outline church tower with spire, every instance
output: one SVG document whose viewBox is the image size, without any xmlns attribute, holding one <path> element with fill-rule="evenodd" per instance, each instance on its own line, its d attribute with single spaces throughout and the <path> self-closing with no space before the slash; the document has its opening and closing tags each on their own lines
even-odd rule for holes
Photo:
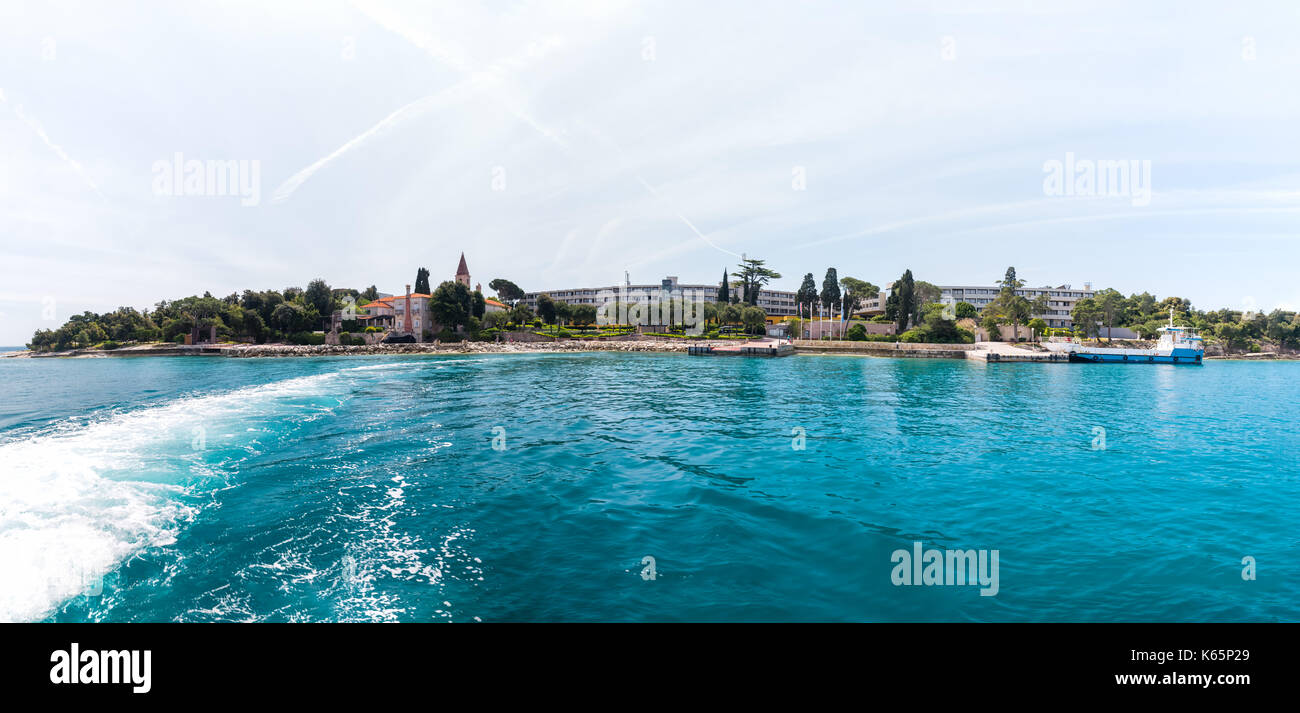
<svg viewBox="0 0 1300 713">
<path fill-rule="evenodd" d="M 469 273 L 463 252 L 462 252 L 455 278 L 457 282 L 464 285 L 468 288 L 471 282 Z"/>
</svg>

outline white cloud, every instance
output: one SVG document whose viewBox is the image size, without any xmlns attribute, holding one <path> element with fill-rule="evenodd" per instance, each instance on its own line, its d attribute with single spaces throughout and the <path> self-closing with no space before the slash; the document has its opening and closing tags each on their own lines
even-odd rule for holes
<svg viewBox="0 0 1300 713">
<path fill-rule="evenodd" d="M 804 272 L 838 271 L 880 284 L 909 268 L 931 282 L 986 281 L 1016 263 L 1033 283 L 1084 282 L 1187 296 L 1200 306 L 1235 305 L 1247 291 L 1263 306 L 1297 300 L 1288 267 L 1298 260 L 1296 202 L 1300 94 L 1279 89 L 1300 84 L 1300 50 L 1288 35 L 1294 12 L 1285 6 L 1214 8 L 1175 3 L 1086 2 L 751 3 L 514 2 L 510 3 L 314 2 L 177 5 L 156 0 L 128 9 L 34 5 L 0 10 L 0 53 L 7 65 L 1 117 L 0 283 L 13 294 L 59 294 L 66 311 L 149 305 L 162 298 L 299 284 L 319 275 L 336 284 L 396 291 L 421 266 L 446 279 L 463 249 L 478 282 L 504 276 L 531 290 L 661 276 L 711 283 L 740 252 L 767 259 L 792 289 Z M 258 159 L 276 197 L 255 210 L 210 198 L 159 199 L 149 192 L 149 165 L 178 151 L 199 159 Z M 1041 165 L 1065 154 L 1153 161 L 1153 199 L 1145 210 L 1113 202 L 1053 200 L 1043 195 Z M 26 309 L 6 305 L 0 343 L 24 342 L 37 325 Z M 41 60 L 39 39 L 58 37 L 58 60 Z M 806 169 L 807 191 L 791 190 L 791 167 Z M 1241 35 L 1254 37 L 1258 58 L 1242 61 Z M 954 59 L 940 56 L 945 36 L 954 40 Z M 493 190 L 493 170 L 504 170 L 505 190 Z M 344 37 L 356 48 L 350 60 L 339 56 Z"/>
</svg>

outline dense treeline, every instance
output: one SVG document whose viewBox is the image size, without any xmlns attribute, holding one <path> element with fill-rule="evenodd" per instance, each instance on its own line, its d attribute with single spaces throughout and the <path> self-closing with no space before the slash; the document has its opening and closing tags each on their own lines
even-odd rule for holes
<svg viewBox="0 0 1300 713">
<path fill-rule="evenodd" d="M 333 288 L 318 278 L 303 288 L 243 292 L 220 298 L 208 294 L 161 302 L 142 312 L 127 306 L 100 315 L 89 311 L 73 316 L 57 330 L 38 330 L 27 347 L 38 352 L 98 346 L 111 349 L 128 342 L 182 341 L 192 328 L 215 327 L 218 341 L 311 343 L 313 331 L 325 329 L 333 311 L 344 310 L 343 332 L 361 330 L 348 316 L 379 296 L 375 285 L 363 291 Z M 1268 313 L 1226 309 L 1201 312 L 1180 296 L 1159 299 L 1147 292 L 1126 296 L 1111 288 L 1075 302 L 1071 314 L 1077 336 L 1104 337 L 1110 328 L 1127 327 L 1146 339 L 1154 339 L 1173 311 L 1175 325 L 1193 327 L 1209 342 L 1233 350 L 1260 351 L 1265 348 L 1300 349 L 1300 314 L 1278 309 Z M 971 342 L 974 334 L 956 325 L 958 320 L 973 319 L 993 335 L 1001 324 L 1027 329 L 1038 336 L 1050 331 L 1038 315 L 1048 311 L 1047 298 L 1028 299 L 1016 294 L 1024 285 L 1011 266 L 999 284 L 1002 289 L 997 298 L 981 310 L 963 301 L 950 308 L 938 303 L 941 291 L 933 284 L 915 279 L 909 269 L 893 284 L 882 315 L 871 321 L 896 323 L 901 341 Z M 510 309 L 486 315 L 483 295 L 455 282 L 445 282 L 432 292 L 432 312 L 445 329 L 437 337 L 454 338 L 453 332 L 466 329 L 472 339 L 481 333 L 533 323 L 588 326 L 596 322 L 596 309 L 589 305 L 569 305 L 541 295 L 536 316 L 522 303 L 523 290 L 508 280 L 497 279 L 491 285 Z M 746 260 L 731 285 L 724 281 L 718 292 L 738 301 L 703 305 L 705 325 L 740 325 L 745 332 L 762 334 L 766 315 L 752 303 L 768 280 L 779 275 L 764 267 L 762 260 Z M 847 277 L 839 279 L 835 268 L 829 268 L 819 294 L 811 273 L 805 275 L 796 299 L 802 309 L 819 302 L 827 309 L 838 304 L 852 312 L 879 290 L 872 284 Z M 868 339 L 862 326 L 848 332 L 849 339 Z M 428 285 L 427 271 L 422 268 L 416 286 Z M 802 321 L 794 319 L 796 331 Z"/>
<path fill-rule="evenodd" d="M 1219 343 L 1230 349 L 1259 351 L 1266 346 L 1300 349 L 1300 317 L 1296 312 L 1276 309 L 1268 313 L 1228 309 L 1205 311 L 1194 309 L 1188 300 L 1178 297 L 1168 297 L 1161 300 L 1146 292 L 1126 297 L 1114 289 L 1105 289 L 1077 302 L 1071 315 L 1079 331 L 1090 337 L 1106 336 L 1107 328 L 1124 327 L 1131 329 L 1145 339 L 1157 338 L 1159 327 L 1167 325 L 1172 307 L 1175 325 L 1192 327 L 1210 343 Z"/>
<path fill-rule="evenodd" d="M 110 349 L 127 342 L 181 341 L 195 327 L 206 329 L 215 325 L 218 341 L 284 341 L 308 343 L 307 333 L 320 329 L 335 310 L 348 310 L 351 305 L 363 304 L 378 295 L 374 285 L 363 292 L 349 289 L 334 290 L 321 279 L 315 279 L 306 288 L 290 287 L 283 290 L 246 291 L 221 298 L 213 297 L 210 293 L 157 303 L 153 310 L 139 311 L 128 306 L 102 314 L 87 312 L 72 317 L 56 330 L 37 330 L 27 348 L 37 351 L 51 351 L 100 345 Z"/>
</svg>

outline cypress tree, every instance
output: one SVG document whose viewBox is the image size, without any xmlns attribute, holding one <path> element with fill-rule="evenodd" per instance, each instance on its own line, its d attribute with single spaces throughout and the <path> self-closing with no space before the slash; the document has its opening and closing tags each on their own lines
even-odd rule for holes
<svg viewBox="0 0 1300 713">
<path fill-rule="evenodd" d="M 899 299 L 898 303 L 899 311 L 898 319 L 900 324 L 900 330 L 904 331 L 915 322 L 917 307 L 915 303 L 914 280 L 911 270 L 907 269 L 899 282 Z"/>
</svg>

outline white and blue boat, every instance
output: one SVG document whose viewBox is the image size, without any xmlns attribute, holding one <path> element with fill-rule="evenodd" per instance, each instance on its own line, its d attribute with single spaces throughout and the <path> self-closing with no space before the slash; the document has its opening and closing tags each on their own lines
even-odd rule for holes
<svg viewBox="0 0 1300 713">
<path fill-rule="evenodd" d="M 1070 362 L 1097 363 L 1168 364 L 1198 365 L 1203 363 L 1204 351 L 1203 340 L 1189 328 L 1173 326 L 1173 312 L 1171 308 L 1169 325 L 1158 329 L 1161 334 L 1156 346 L 1151 349 L 1137 349 L 1090 347 L 1075 344 L 1061 345 L 1068 354 Z"/>
</svg>

